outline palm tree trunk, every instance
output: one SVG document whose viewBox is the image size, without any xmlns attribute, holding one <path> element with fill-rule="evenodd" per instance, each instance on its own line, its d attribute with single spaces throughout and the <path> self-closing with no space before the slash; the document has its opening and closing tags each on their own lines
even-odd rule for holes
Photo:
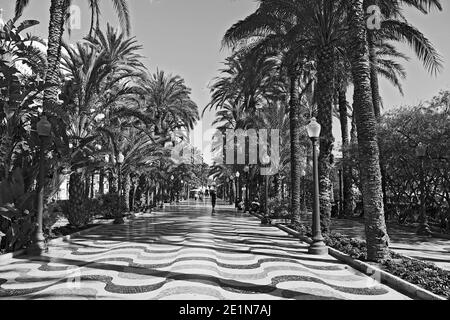
<svg viewBox="0 0 450 320">
<path fill-rule="evenodd" d="M 0 174 L 0 181 L 7 180 L 9 176 L 9 172 L 11 167 L 11 159 L 12 151 L 14 148 L 14 140 L 12 136 L 7 132 L 6 133 L 0 136 L 0 169 L 4 170 Z"/>
<path fill-rule="evenodd" d="M 301 213 L 300 208 L 300 192 L 301 156 L 301 149 L 299 137 L 300 136 L 299 115 L 299 105 L 298 76 L 293 70 L 290 79 L 290 101 L 289 103 L 290 107 L 289 111 L 290 123 L 290 139 L 291 155 L 290 153 L 291 161 L 291 200 L 292 222 L 299 222 Z"/>
<path fill-rule="evenodd" d="M 101 169 L 99 175 L 99 194 L 102 195 L 104 194 L 104 180 L 105 176 L 104 171 L 105 170 Z"/>
<path fill-rule="evenodd" d="M 279 200 L 282 200 L 283 198 L 283 185 L 282 176 L 279 172 L 277 175 L 277 195 Z"/>
<path fill-rule="evenodd" d="M 113 172 L 110 172 L 109 175 L 109 192 L 110 194 L 117 193 L 118 189 L 118 178 L 117 180 Z"/>
<path fill-rule="evenodd" d="M 368 45 L 369 49 L 370 69 L 371 84 L 373 105 L 374 105 L 374 112 L 377 122 L 380 123 L 381 121 L 381 98 L 379 90 L 379 83 L 377 70 L 376 66 L 378 62 L 377 61 L 377 57 L 375 49 L 374 38 L 374 34 L 371 30 L 368 34 Z M 380 143 L 379 144 L 380 160 L 380 164 L 382 183 L 383 198 L 384 208 L 388 207 L 387 206 L 386 181 L 386 172 L 385 165 L 383 161 L 382 150 Z"/>
<path fill-rule="evenodd" d="M 347 88 L 348 87 L 344 86 L 339 89 L 339 111 L 341 128 L 342 142 L 342 147 L 343 161 L 342 165 L 343 173 L 343 206 L 344 216 L 348 216 L 352 215 L 353 209 L 352 176 L 352 169 L 350 165 L 350 145 L 348 127 L 348 112 L 346 96 Z"/>
<path fill-rule="evenodd" d="M 317 68 L 317 94 L 318 108 L 317 121 L 321 124 L 322 128 L 320 140 L 319 169 L 319 181 L 321 224 L 323 232 L 328 232 L 330 227 L 331 215 L 331 211 L 332 183 L 330 178 L 332 167 L 332 153 L 334 140 L 332 130 L 332 111 L 334 99 L 334 77 L 335 59 L 334 48 L 330 45 L 324 45 L 321 49 L 318 55 Z"/>
<path fill-rule="evenodd" d="M 367 32 L 367 39 L 369 51 L 370 71 L 370 77 L 372 93 L 372 97 L 374 112 L 377 122 L 380 123 L 381 121 L 381 98 L 379 86 L 379 82 L 377 69 L 378 61 L 375 45 L 375 30 L 371 30 Z M 380 160 L 380 164 L 382 183 L 383 198 L 384 208 L 387 209 L 386 176 L 386 172 L 385 165 L 383 161 L 382 150 L 381 146 L 379 143 Z M 364 0 L 364 9 L 369 6 L 378 4 L 376 0 Z"/>
<path fill-rule="evenodd" d="M 368 46 L 369 50 L 370 72 L 370 79 L 372 94 L 373 107 L 375 116 L 378 122 L 380 120 L 381 114 L 381 101 L 379 89 L 379 83 L 377 69 L 377 58 L 375 46 L 374 41 L 374 36 L 373 32 L 368 32 Z"/>
<path fill-rule="evenodd" d="M 64 24 L 67 0 L 51 0 L 48 42 L 47 59 L 47 69 L 45 81 L 46 86 L 47 86 L 44 92 L 43 105 L 44 110 L 57 106 L 58 97 L 60 86 L 60 70 L 61 48 L 61 43 L 64 30 Z"/>
<path fill-rule="evenodd" d="M 136 208 L 135 204 L 137 191 L 137 187 L 135 183 L 133 183 L 131 190 L 131 201 L 130 206 L 131 212 L 135 212 Z"/>
<path fill-rule="evenodd" d="M 131 211 L 130 204 L 130 197 L 131 181 L 130 176 L 129 174 L 125 174 L 124 177 L 124 182 L 123 186 L 124 194 L 124 201 L 125 207 L 128 212 Z"/>
<path fill-rule="evenodd" d="M 75 172 L 70 175 L 69 181 L 69 211 L 68 218 L 69 222 L 72 226 L 79 227 L 84 226 L 88 221 L 88 215 L 85 211 L 85 184 L 82 178 L 82 174 Z"/>
<path fill-rule="evenodd" d="M 363 0 L 349 0 L 348 13 L 349 14 L 350 44 L 349 51 L 351 54 L 351 65 L 354 87 L 354 105 L 358 132 L 359 162 L 361 174 L 362 188 L 366 226 L 367 259 L 371 261 L 379 261 L 386 258 L 388 254 L 389 239 L 386 228 L 384 213 L 380 166 L 379 159 L 379 152 L 377 140 L 376 121 L 371 93 L 369 56 L 366 39 L 365 21 L 365 17 L 363 9 Z"/>
<path fill-rule="evenodd" d="M 89 199 L 90 191 L 90 179 L 88 175 L 86 175 L 84 179 L 85 192 L 84 190 L 85 199 Z"/>
<path fill-rule="evenodd" d="M 357 136 L 356 119 L 355 110 L 354 106 L 356 105 L 353 105 L 352 120 L 351 124 L 350 139 L 350 145 L 352 146 L 357 144 Z"/>
</svg>

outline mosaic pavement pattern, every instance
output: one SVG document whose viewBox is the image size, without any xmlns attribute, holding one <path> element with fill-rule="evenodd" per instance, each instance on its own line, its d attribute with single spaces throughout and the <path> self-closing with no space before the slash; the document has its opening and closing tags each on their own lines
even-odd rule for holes
<svg viewBox="0 0 450 320">
<path fill-rule="evenodd" d="M 229 207 L 220 207 L 214 215 L 206 205 L 181 205 L 136 218 L 120 226 L 105 226 L 67 242 L 51 245 L 48 252 L 39 257 L 16 258 L 0 264 L 0 299 L 170 299 L 193 300 L 224 299 L 241 300 L 308 299 L 409 299 L 403 295 L 342 263 L 329 256 L 319 257 L 307 254 L 307 246 L 274 227 L 260 225 L 259 220 L 234 211 Z"/>
</svg>

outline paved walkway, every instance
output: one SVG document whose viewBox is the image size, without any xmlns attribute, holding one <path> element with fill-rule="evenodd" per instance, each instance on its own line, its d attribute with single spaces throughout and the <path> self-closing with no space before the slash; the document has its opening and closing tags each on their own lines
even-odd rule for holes
<svg viewBox="0 0 450 320">
<path fill-rule="evenodd" d="M 208 207 L 199 203 L 194 205 L 169 206 L 164 210 L 136 218 L 120 226 L 104 226 L 69 242 L 52 245 L 47 253 L 40 257 L 17 258 L 0 264 L 0 298 L 13 299 L 180 299 L 184 300 L 231 299 L 235 300 L 298 299 L 409 299 L 401 294 L 379 283 L 329 256 L 319 257 L 307 254 L 307 246 L 272 226 L 261 226 L 258 219 L 236 212 L 231 207 L 220 206 L 214 215 Z"/>
<path fill-rule="evenodd" d="M 400 254 L 406 255 L 421 260 L 431 262 L 444 269 L 450 271 L 450 240 L 438 238 L 431 238 L 417 235 L 414 230 L 407 227 L 388 224 L 388 231 L 391 241 L 391 249 Z M 343 219 L 333 219 L 332 222 L 331 230 L 344 234 L 361 239 L 365 239 L 365 234 L 363 221 Z"/>
</svg>

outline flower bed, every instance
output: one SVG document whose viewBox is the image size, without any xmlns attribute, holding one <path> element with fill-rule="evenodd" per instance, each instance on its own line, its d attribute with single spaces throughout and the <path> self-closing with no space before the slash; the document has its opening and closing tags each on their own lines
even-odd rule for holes
<svg viewBox="0 0 450 320">
<path fill-rule="evenodd" d="M 446 297 L 450 300 L 450 271 L 444 270 L 431 263 L 409 258 L 390 250 L 389 254 L 389 258 L 380 263 L 380 268 L 385 271 L 390 273 L 404 280 L 419 286 L 438 295 Z M 367 255 L 366 242 L 358 239 L 352 238 L 336 232 L 332 232 L 324 235 L 324 241 L 326 245 L 342 252 L 357 260 L 366 261 Z M 311 227 L 299 223 L 294 225 L 289 225 L 289 227 L 308 237 L 312 237 Z"/>
</svg>

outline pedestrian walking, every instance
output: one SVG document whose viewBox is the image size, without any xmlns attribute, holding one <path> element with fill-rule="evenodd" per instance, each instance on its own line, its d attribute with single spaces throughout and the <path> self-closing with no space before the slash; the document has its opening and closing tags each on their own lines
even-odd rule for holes
<svg viewBox="0 0 450 320">
<path fill-rule="evenodd" d="M 217 199 L 216 188 L 215 183 L 213 183 L 210 188 L 209 192 L 211 199 L 212 209 L 212 213 L 215 213 L 216 199 Z"/>
</svg>

